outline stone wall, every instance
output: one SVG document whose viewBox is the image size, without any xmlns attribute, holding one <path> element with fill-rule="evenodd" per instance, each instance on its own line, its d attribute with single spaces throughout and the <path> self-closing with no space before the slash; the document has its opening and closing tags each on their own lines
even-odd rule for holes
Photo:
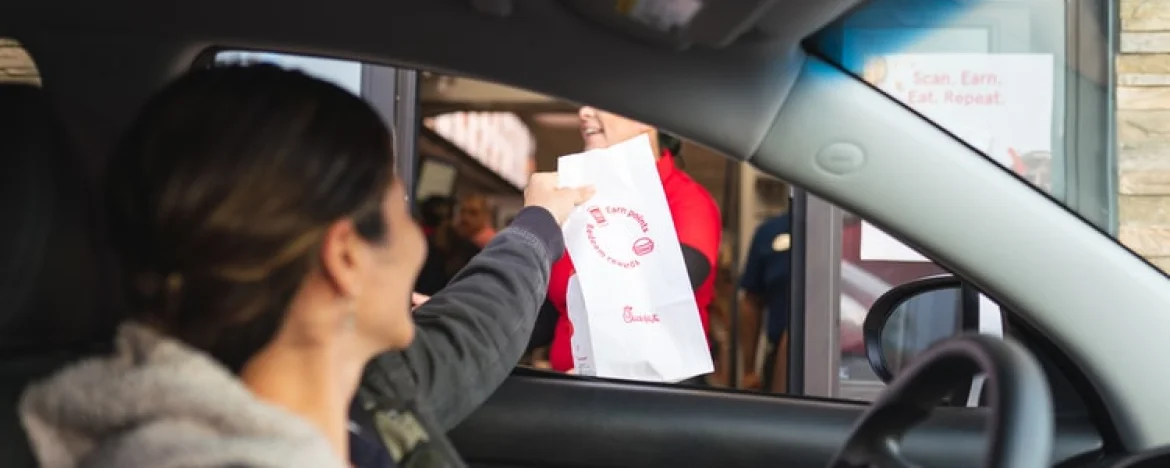
<svg viewBox="0 0 1170 468">
<path fill-rule="evenodd" d="M 1117 58 L 1117 125 L 1119 145 L 1118 157 L 1119 231 L 1121 241 L 1165 270 L 1170 270 L 1170 0 L 1120 0 L 1120 13 L 1122 30 L 1120 43 L 1121 53 Z"/>
<path fill-rule="evenodd" d="M 16 42 L 11 40 L 0 38 L 0 82 L 26 82 L 40 84 L 40 79 L 36 67 L 27 52 Z"/>
</svg>

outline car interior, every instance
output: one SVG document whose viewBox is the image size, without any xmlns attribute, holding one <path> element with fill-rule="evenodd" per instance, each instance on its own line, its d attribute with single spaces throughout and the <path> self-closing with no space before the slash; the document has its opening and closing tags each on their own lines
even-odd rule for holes
<svg viewBox="0 0 1170 468">
<path fill-rule="evenodd" d="M 182 72 L 208 63 L 208 55 L 224 49 L 267 50 L 356 60 L 481 78 L 611 110 L 656 125 L 756 167 L 865 217 L 931 256 L 1004 307 L 1007 339 L 962 338 L 933 349 L 893 382 L 873 404 L 796 395 L 768 395 L 578 377 L 519 368 L 485 405 L 449 434 L 462 456 L 474 467 L 863 466 L 1054 466 L 1161 466 L 1170 455 L 1155 450 L 1170 443 L 1170 406 L 1164 403 L 1170 379 L 1149 372 L 1162 366 L 1169 326 L 1170 286 L 1167 277 L 1104 233 L 925 118 L 879 92 L 821 54 L 809 39 L 866 2 L 855 0 L 745 1 L 709 2 L 686 31 L 648 26 L 625 18 L 607 1 L 336 0 L 332 2 L 221 1 L 196 2 L 35 0 L 0 0 L 0 37 L 16 38 L 35 58 L 44 89 L 84 161 L 69 166 L 100 191 L 102 164 L 124 125 L 148 95 Z M 43 347 L 21 345 L 0 354 L 5 411 L 0 419 L 0 452 L 20 466 L 34 466 L 10 411 L 24 382 L 41 374 L 20 364 L 45 353 Z M 0 239 L 23 247 L 2 252 L 67 252 L 78 239 L 53 235 L 26 245 L 28 218 L 16 217 Z M 944 405 L 943 400 L 979 374 L 986 378 L 986 404 L 976 408 Z M 84 311 L 101 307 L 30 301 L 3 316 L 28 314 L 24 307 Z M 56 186 L 67 183 L 28 168 L 27 181 Z M 22 278 L 13 258 L 0 258 L 6 278 Z M 5 181 L 22 166 L 4 155 Z M 1011 241 L 1037 247 L 1020 253 L 1000 247 Z M 35 281 L 94 281 L 64 274 Z M 71 230 L 76 226 L 63 222 L 36 229 Z M 63 294 L 56 289 L 31 289 L 39 294 Z"/>
</svg>

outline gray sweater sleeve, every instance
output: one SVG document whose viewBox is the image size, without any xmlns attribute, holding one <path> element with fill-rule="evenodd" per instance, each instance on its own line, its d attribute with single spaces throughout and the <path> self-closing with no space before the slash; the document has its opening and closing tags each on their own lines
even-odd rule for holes
<svg viewBox="0 0 1170 468">
<path fill-rule="evenodd" d="M 379 397 L 410 401 L 433 416 L 444 432 L 454 427 L 487 399 L 501 384 L 518 362 L 528 343 L 539 308 L 546 296 L 552 263 L 562 255 L 564 246 L 561 230 L 550 213 L 543 208 L 529 207 L 519 212 L 509 227 L 499 232 L 490 243 L 461 270 L 450 283 L 413 312 L 417 328 L 415 340 L 406 351 L 386 353 L 377 357 L 367 366 L 362 387 Z"/>
</svg>

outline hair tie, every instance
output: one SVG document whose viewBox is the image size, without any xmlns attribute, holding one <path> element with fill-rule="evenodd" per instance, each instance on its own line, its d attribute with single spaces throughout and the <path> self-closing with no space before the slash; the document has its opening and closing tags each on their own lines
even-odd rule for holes
<svg viewBox="0 0 1170 468">
<path fill-rule="evenodd" d="M 171 272 L 165 276 L 164 282 L 163 301 L 162 305 L 164 308 L 164 316 L 173 318 L 177 312 L 183 285 L 183 278 L 181 274 L 177 272 Z"/>
<path fill-rule="evenodd" d="M 177 293 L 181 290 L 183 279 L 181 275 L 177 272 L 172 272 L 166 276 L 166 294 L 169 296 Z"/>
</svg>

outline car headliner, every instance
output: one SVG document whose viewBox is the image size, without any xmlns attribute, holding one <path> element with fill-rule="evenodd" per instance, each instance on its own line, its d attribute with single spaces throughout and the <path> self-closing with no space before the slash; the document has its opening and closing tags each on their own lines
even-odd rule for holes
<svg viewBox="0 0 1170 468">
<path fill-rule="evenodd" d="M 329 2 L 234 1 L 167 2 L 136 0 L 113 2 L 86 2 L 70 0 L 4 1 L 0 27 L 21 39 L 42 68 L 54 68 L 54 56 L 37 56 L 38 38 L 51 34 L 73 34 L 83 47 L 87 31 L 96 34 L 140 35 L 185 44 L 186 52 L 173 58 L 176 67 L 185 65 L 206 47 L 224 44 L 248 45 L 256 48 L 352 58 L 395 65 L 417 66 L 501 82 L 606 108 L 636 118 L 651 118 L 666 129 L 691 136 L 734 158 L 752 154 L 779 108 L 789 83 L 795 78 L 795 43 L 781 40 L 739 42 L 719 51 L 694 49 L 681 53 L 667 53 L 659 46 L 638 44 L 578 15 L 557 1 L 516 2 L 512 17 L 504 19 L 483 15 L 461 0 L 398 1 L 336 0 Z M 847 0 L 791 3 L 793 20 L 814 21 L 793 25 L 792 37 L 802 37 L 824 25 Z M 696 114 L 726 116 L 716 121 L 691 118 L 681 108 Z M 652 109 L 676 110 L 660 115 Z M 721 89 L 716 93 L 692 91 Z M 815 12 L 826 18 L 815 21 Z"/>
<path fill-rule="evenodd" d="M 792 18 L 791 41 L 744 41 L 720 50 L 669 51 L 628 41 L 550 1 L 517 2 L 511 19 L 482 16 L 460 0 L 295 2 L 271 0 L 212 0 L 179 3 L 150 0 L 87 2 L 76 0 L 6 0 L 0 6 L 0 33 L 20 39 L 32 54 L 80 144 L 97 166 L 111 141 L 140 101 L 166 78 L 186 69 L 207 48 L 222 45 L 332 56 L 419 67 L 497 81 L 601 107 L 656 124 L 736 158 L 748 160 L 855 212 L 879 222 L 887 231 L 911 241 L 1015 310 L 1060 346 L 1094 382 L 1127 448 L 1142 449 L 1170 442 L 1170 410 L 1160 389 L 1170 388 L 1166 375 L 1154 373 L 1166 353 L 1170 291 L 1164 276 L 1071 213 L 1054 208 L 1053 202 L 903 107 L 855 81 L 815 79 L 840 75 L 840 71 L 804 55 L 794 40 L 823 26 L 847 1 L 808 0 L 785 2 Z M 110 60 L 124 50 L 135 60 Z M 908 166 L 921 177 L 905 177 Z M 1006 245 L 1027 245 L 1028 249 L 1006 249 Z"/>
</svg>

